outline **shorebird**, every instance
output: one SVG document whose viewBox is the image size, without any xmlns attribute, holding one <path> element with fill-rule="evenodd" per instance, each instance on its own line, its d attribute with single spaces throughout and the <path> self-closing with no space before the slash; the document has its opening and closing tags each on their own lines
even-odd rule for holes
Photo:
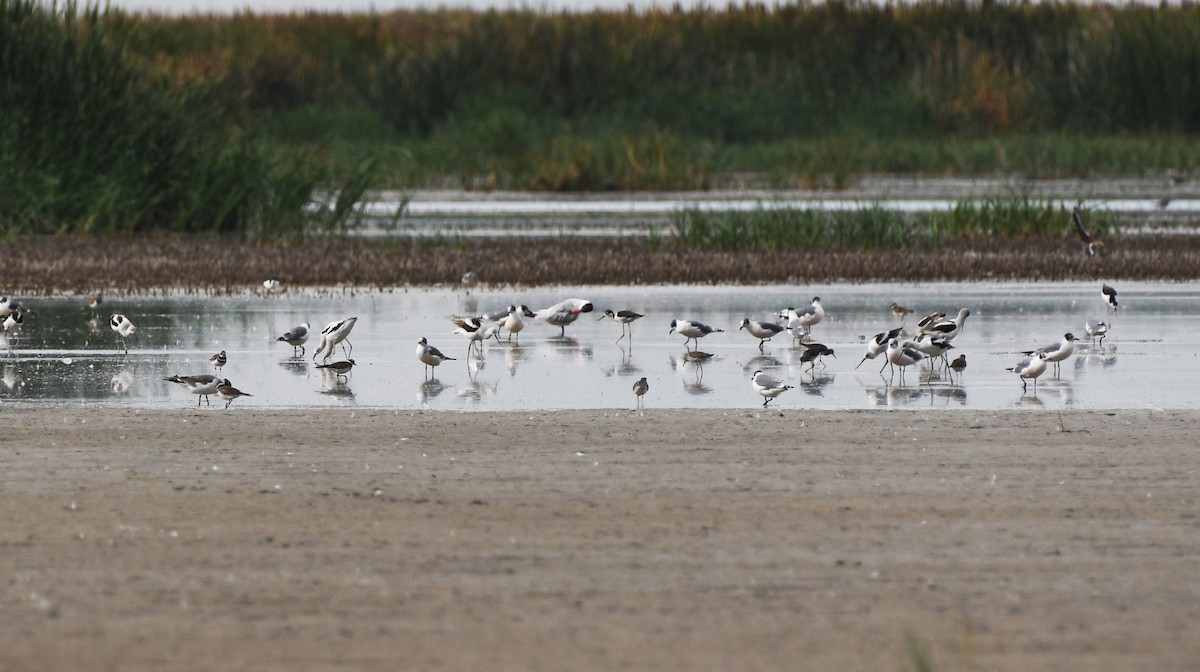
<svg viewBox="0 0 1200 672">
<path fill-rule="evenodd" d="M 810 343 L 805 346 L 805 351 L 801 356 L 800 361 L 803 363 L 810 363 L 810 372 L 814 371 L 816 363 L 826 355 L 836 357 L 833 349 L 819 343 Z M 825 367 L 823 361 L 819 361 L 824 369 Z"/>
<path fill-rule="evenodd" d="M 226 351 L 223 350 L 218 353 L 213 355 L 210 360 L 213 364 L 215 369 L 219 371 L 227 362 L 227 356 Z"/>
<path fill-rule="evenodd" d="M 1106 303 L 1109 314 L 1114 314 L 1118 306 L 1117 297 L 1117 293 L 1114 288 L 1106 284 L 1102 284 L 1102 296 Z"/>
<path fill-rule="evenodd" d="M 1027 391 L 1027 380 L 1031 379 L 1034 380 L 1034 391 L 1036 395 L 1037 378 L 1044 373 L 1047 367 L 1046 360 L 1046 353 L 1039 351 L 1031 357 L 1025 358 L 1014 367 L 1005 369 L 1014 372 L 1022 379 L 1023 392 Z"/>
<path fill-rule="evenodd" d="M 635 382 L 632 388 L 636 396 L 637 408 L 644 408 L 643 401 L 643 397 L 649 389 L 649 387 L 646 376 L 641 378 Z"/>
<path fill-rule="evenodd" d="M 744 318 L 741 323 L 739 330 L 745 329 L 752 336 L 759 339 L 759 346 L 760 352 L 763 351 L 765 342 L 770 340 L 776 335 L 784 331 L 786 327 L 770 322 L 761 322 Z"/>
<path fill-rule="evenodd" d="M 16 300 L 6 296 L 4 297 L 0 297 L 0 318 L 5 318 L 22 307 L 20 303 Z"/>
<path fill-rule="evenodd" d="M 210 403 L 209 399 L 209 395 L 216 393 L 219 386 L 225 382 L 216 376 L 208 374 L 202 374 L 193 376 L 179 376 L 177 375 L 164 379 L 165 381 L 177 383 L 186 387 L 189 392 L 198 395 L 197 402 L 200 406 L 201 396 L 206 403 Z"/>
<path fill-rule="evenodd" d="M 536 312 L 534 317 L 541 319 L 554 326 L 560 326 L 560 338 L 565 336 L 565 327 L 575 322 L 581 313 L 593 312 L 594 308 L 592 302 L 582 299 L 569 299 Z"/>
<path fill-rule="evenodd" d="M 922 330 L 924 333 L 943 338 L 948 342 L 954 339 L 962 331 L 965 321 L 970 314 L 968 309 L 962 307 L 954 319 L 938 321 Z"/>
<path fill-rule="evenodd" d="M 1103 242 L 1094 239 L 1084 227 L 1081 214 L 1079 208 L 1075 207 L 1072 213 L 1072 220 L 1075 230 L 1083 245 L 1083 251 L 1086 257 L 1093 257 L 1103 249 Z"/>
<path fill-rule="evenodd" d="M 946 316 L 946 313 L 938 311 L 927 314 L 919 320 L 916 326 L 915 333 L 918 334 L 927 333 L 927 330 L 931 328 L 936 324 L 944 320 Z"/>
<path fill-rule="evenodd" d="M 24 314 L 22 310 L 18 308 L 5 317 L 2 324 L 5 339 L 8 343 L 8 349 L 12 350 L 17 339 L 23 323 Z"/>
<path fill-rule="evenodd" d="M 683 320 L 673 320 L 670 325 L 669 333 L 678 333 L 685 337 L 685 348 L 687 345 L 688 341 L 695 341 L 698 348 L 698 339 L 713 333 L 723 333 L 722 329 L 712 327 L 697 321 Z"/>
<path fill-rule="evenodd" d="M 304 344 L 306 343 L 309 337 L 310 329 L 310 324 L 306 322 L 292 328 L 277 339 L 277 341 L 285 342 L 293 347 L 293 356 L 297 356 L 295 349 L 300 347 L 300 352 L 299 356 L 303 356 L 305 352 Z"/>
<path fill-rule="evenodd" d="M 801 340 L 811 334 L 811 328 L 823 320 L 825 314 L 820 297 L 814 297 L 810 305 L 800 310 L 789 308 L 782 312 L 780 316 L 788 319 L 787 329 L 794 339 Z"/>
<path fill-rule="evenodd" d="M 99 307 L 103 302 L 102 293 L 97 293 L 88 296 L 86 302 L 88 307 L 95 313 Z"/>
<path fill-rule="evenodd" d="M 326 369 L 335 373 L 335 377 L 340 378 L 345 378 L 352 368 L 356 363 L 354 359 L 348 359 L 329 363 L 315 365 L 319 369 Z"/>
<path fill-rule="evenodd" d="M 764 399 L 763 407 L 766 408 L 770 401 L 789 389 L 793 389 L 793 387 L 785 384 L 779 379 L 760 370 L 756 370 L 751 377 L 752 386 Z"/>
<path fill-rule="evenodd" d="M 861 364 L 870 359 L 874 359 L 887 350 L 888 342 L 892 339 L 898 338 L 903 328 L 896 328 L 886 332 L 881 332 L 872 337 L 867 343 L 867 350 L 862 359 L 854 369 L 860 368 Z M 881 367 L 880 371 L 889 364 L 885 361 L 884 367 Z"/>
<path fill-rule="evenodd" d="M 959 380 L 961 385 L 961 377 L 963 372 L 967 367 L 966 354 L 961 354 L 949 364 L 951 371 L 959 374 Z"/>
<path fill-rule="evenodd" d="M 433 367 L 439 366 L 442 362 L 447 360 L 456 361 L 455 358 L 449 357 L 445 355 L 435 347 L 427 344 L 427 338 L 423 337 L 418 341 L 416 352 L 418 358 L 425 366 L 425 372 L 427 380 Z"/>
<path fill-rule="evenodd" d="M 232 386 L 230 379 L 225 379 L 217 386 L 217 392 L 221 398 L 226 400 L 226 404 L 225 408 L 228 409 L 231 403 L 237 398 L 242 396 L 251 397 L 251 394 L 243 392 Z"/>
<path fill-rule="evenodd" d="M 901 381 L 903 383 L 905 367 L 911 366 L 926 358 L 924 354 L 914 348 L 902 345 L 897 338 L 890 339 L 886 350 L 888 361 L 895 366 L 900 367 Z"/>
<path fill-rule="evenodd" d="M 127 353 L 128 351 L 125 339 L 132 335 L 136 335 L 136 327 L 124 314 L 114 314 L 110 317 L 109 324 L 111 329 L 116 334 L 121 348 Z"/>
<path fill-rule="evenodd" d="M 597 321 L 601 320 L 607 317 L 622 325 L 622 335 L 615 341 L 618 342 L 625 338 L 627 330 L 630 340 L 632 340 L 631 323 L 645 315 L 628 310 L 620 310 L 615 313 L 610 309 L 606 309 L 603 314 Z"/>
<path fill-rule="evenodd" d="M 357 316 L 331 322 L 322 329 L 320 344 L 314 355 L 314 361 L 320 356 L 324 362 L 332 356 L 335 346 L 344 341 L 343 348 L 344 353 L 348 356 L 352 353 L 353 344 L 348 341 L 348 336 L 356 324 Z M 350 351 L 346 350 L 345 343 L 350 343 Z"/>
<path fill-rule="evenodd" d="M 891 305 L 891 311 L 894 316 L 901 318 L 903 324 L 907 315 L 914 312 L 912 309 L 905 307 L 893 302 Z"/>
<path fill-rule="evenodd" d="M 1066 359 L 1074 353 L 1074 343 L 1078 340 L 1073 334 L 1068 332 L 1061 341 L 1036 350 L 1024 351 L 1021 353 L 1030 356 L 1040 353 L 1044 353 L 1046 362 L 1053 362 L 1054 376 L 1057 377 L 1060 371 L 1060 362 Z"/>
<path fill-rule="evenodd" d="M 272 294 L 279 292 L 282 288 L 282 283 L 277 279 L 273 278 L 269 278 L 263 281 L 262 285 L 265 293 Z"/>
<path fill-rule="evenodd" d="M 1109 330 L 1109 325 L 1105 322 L 1094 320 L 1088 320 L 1085 324 L 1085 331 L 1091 339 L 1092 345 L 1095 346 L 1097 337 L 1100 341 L 1098 345 L 1103 346 L 1103 342 Z"/>
<path fill-rule="evenodd" d="M 524 317 L 528 316 L 532 316 L 532 312 L 524 305 L 519 308 L 514 305 L 510 305 L 507 313 L 504 318 L 500 321 L 501 326 L 509 333 L 508 340 L 512 340 L 514 334 L 518 335 L 518 344 L 519 342 L 519 332 L 523 330 L 525 326 Z"/>
<path fill-rule="evenodd" d="M 954 347 L 945 336 L 935 336 L 927 333 L 923 333 L 910 340 L 905 341 L 905 345 L 913 347 L 930 359 L 932 373 L 932 358 L 940 358 L 945 362 L 947 352 Z"/>
<path fill-rule="evenodd" d="M 477 317 L 455 319 L 456 330 L 452 333 L 465 335 L 468 339 L 468 355 L 478 344 L 479 352 L 483 350 L 482 342 L 496 334 L 500 326 L 497 322 L 487 322 Z"/>
<path fill-rule="evenodd" d="M 475 288 L 479 282 L 479 278 L 476 272 L 469 270 L 461 276 L 461 283 L 469 295 L 471 289 Z"/>
</svg>

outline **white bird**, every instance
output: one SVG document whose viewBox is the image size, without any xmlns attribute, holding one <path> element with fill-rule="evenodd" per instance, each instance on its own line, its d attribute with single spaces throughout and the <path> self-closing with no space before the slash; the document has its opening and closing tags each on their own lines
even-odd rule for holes
<svg viewBox="0 0 1200 672">
<path fill-rule="evenodd" d="M 902 382 L 904 375 L 905 367 L 911 366 L 926 358 L 924 354 L 914 348 L 905 346 L 900 343 L 897 338 L 893 338 L 888 341 L 887 354 L 888 361 L 895 366 L 900 367 Z"/>
<path fill-rule="evenodd" d="M 186 386 L 189 392 L 198 395 L 197 403 L 199 407 L 202 396 L 206 403 L 209 403 L 209 395 L 217 393 L 218 387 L 224 383 L 223 379 L 213 375 L 206 374 L 191 376 L 180 376 L 176 375 L 163 380 L 176 383 Z"/>
<path fill-rule="evenodd" d="M 352 351 L 352 344 L 348 340 L 348 336 L 356 324 L 358 317 L 351 317 L 329 323 L 322 329 L 320 344 L 314 355 L 314 361 L 320 356 L 324 362 L 332 356 L 335 346 L 340 342 L 350 343 L 351 349 L 347 352 L 343 343 L 343 350 L 348 358 Z"/>
<path fill-rule="evenodd" d="M 111 329 L 116 335 L 122 349 L 126 352 L 128 351 L 125 341 L 129 336 L 136 334 L 136 327 L 124 314 L 114 314 L 110 317 L 109 324 Z"/>
<path fill-rule="evenodd" d="M 6 318 L 12 313 L 20 309 L 21 307 L 18 301 L 9 297 L 5 296 L 0 298 L 0 318 Z"/>
<path fill-rule="evenodd" d="M 944 320 L 947 314 L 943 312 L 937 311 L 923 316 L 918 322 L 915 329 L 915 334 L 927 333 L 927 329 Z"/>
<path fill-rule="evenodd" d="M 518 335 L 518 344 L 519 342 L 519 333 L 524 329 L 525 325 L 524 316 L 532 314 L 524 304 L 519 308 L 514 305 L 510 305 L 506 316 L 501 320 L 500 324 L 509 333 L 508 340 L 512 340 L 514 334 Z"/>
<path fill-rule="evenodd" d="M 867 350 L 862 359 L 854 369 L 860 368 L 861 364 L 870 359 L 874 359 L 886 351 L 890 340 L 898 337 L 902 331 L 902 328 L 896 328 L 886 332 L 881 332 L 872 337 L 867 343 Z M 880 372 L 883 372 L 881 367 Z"/>
<path fill-rule="evenodd" d="M 231 403 L 236 399 L 242 396 L 250 397 L 254 395 L 240 391 L 238 388 L 233 387 L 229 379 L 225 379 L 217 386 L 217 392 L 221 398 L 226 400 L 226 404 L 225 408 L 228 409 Z"/>
<path fill-rule="evenodd" d="M 559 326 L 561 330 L 560 337 L 565 336 L 565 327 L 575 322 L 581 313 L 593 312 L 594 308 L 592 302 L 582 299 L 568 299 L 550 307 L 537 311 L 534 317 L 541 319 L 554 326 Z"/>
<path fill-rule="evenodd" d="M 685 348 L 687 345 L 688 341 L 695 341 L 698 348 L 698 339 L 713 333 L 723 333 L 722 329 L 712 327 L 697 321 L 681 320 L 673 320 L 671 323 L 669 333 L 678 333 L 685 337 Z"/>
<path fill-rule="evenodd" d="M 279 292 L 282 288 L 282 283 L 277 279 L 273 278 L 269 278 L 263 281 L 262 285 L 266 294 L 273 294 Z"/>
<path fill-rule="evenodd" d="M 293 356 L 297 356 L 295 350 L 296 348 L 300 348 L 300 357 L 305 353 L 304 345 L 308 340 L 310 332 L 310 324 L 306 322 L 292 328 L 277 339 L 277 341 L 285 342 L 294 348 Z"/>
<path fill-rule="evenodd" d="M 745 329 L 750 335 L 760 340 L 759 345 L 760 352 L 763 350 L 765 342 L 770 340 L 776 335 L 784 331 L 786 327 L 770 322 L 761 322 L 744 318 L 741 323 L 739 330 Z"/>
<path fill-rule="evenodd" d="M 461 283 L 466 289 L 468 293 L 479 284 L 479 278 L 476 272 L 469 270 L 464 273 L 461 279 Z"/>
<path fill-rule="evenodd" d="M 422 337 L 418 342 L 416 353 L 419 360 L 425 364 L 425 369 L 426 377 L 428 378 L 432 368 L 439 366 L 442 362 L 447 360 L 456 361 L 455 358 L 449 357 L 445 355 L 435 347 L 428 344 L 426 338 Z"/>
<path fill-rule="evenodd" d="M 487 322 L 477 317 L 455 319 L 456 330 L 452 333 L 465 335 L 468 339 L 468 355 L 477 345 L 482 354 L 482 342 L 496 334 L 501 325 L 495 322 Z"/>
<path fill-rule="evenodd" d="M 1037 378 L 1044 373 L 1047 367 L 1046 360 L 1046 353 L 1038 351 L 1035 355 L 1025 358 L 1014 367 L 1005 369 L 1014 372 L 1021 378 L 1023 386 L 1023 392 L 1027 390 L 1027 380 L 1031 379 L 1034 380 L 1034 390 L 1036 395 Z"/>
<path fill-rule="evenodd" d="M 763 407 L 765 408 L 771 400 L 793 387 L 785 384 L 779 379 L 760 370 L 756 370 L 751 377 L 752 386 L 764 399 Z"/>
<path fill-rule="evenodd" d="M 1102 297 L 1104 298 L 1109 314 L 1114 314 L 1118 306 L 1116 289 L 1106 284 L 1102 284 Z"/>
<path fill-rule="evenodd" d="M 1074 352 L 1075 347 L 1074 344 L 1078 339 L 1071 333 L 1066 333 L 1061 341 L 1035 350 L 1023 351 L 1023 354 L 1031 356 L 1040 352 L 1045 354 L 1045 360 L 1054 364 L 1054 375 L 1058 377 L 1060 369 L 1060 362 L 1071 356 Z"/>
<path fill-rule="evenodd" d="M 948 342 L 954 339 L 962 331 L 965 321 L 970 314 L 969 309 L 961 308 L 956 317 L 950 320 L 941 320 L 923 329 L 923 333 L 943 338 Z"/>
<path fill-rule="evenodd" d="M 905 345 L 913 347 L 929 358 L 941 358 L 945 362 L 946 353 L 955 347 L 943 336 L 937 336 L 926 333 L 923 333 L 910 340 L 905 341 Z M 931 362 L 931 373 L 932 371 L 932 360 Z"/>
<path fill-rule="evenodd" d="M 606 317 L 622 325 L 622 335 L 615 341 L 618 342 L 625 338 L 627 331 L 631 341 L 632 340 L 631 323 L 645 315 L 629 310 L 622 310 L 615 312 L 610 309 L 606 309 L 603 314 L 597 321 L 604 319 Z"/>
<path fill-rule="evenodd" d="M 1105 322 L 1094 320 L 1088 320 L 1085 324 L 1085 331 L 1091 339 L 1093 347 L 1097 338 L 1101 339 L 1099 345 L 1103 347 L 1103 341 L 1109 330 L 1109 325 Z"/>
</svg>

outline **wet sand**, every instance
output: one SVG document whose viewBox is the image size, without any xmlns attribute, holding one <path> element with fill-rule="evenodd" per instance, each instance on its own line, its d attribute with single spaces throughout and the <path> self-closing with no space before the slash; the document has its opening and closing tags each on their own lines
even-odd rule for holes
<svg viewBox="0 0 1200 672">
<path fill-rule="evenodd" d="M 11 405 L 0 441 L 0 561 L 6 584 L 0 595 L 0 670 L 706 669 L 913 670 L 923 648 L 938 670 L 1188 670 L 1200 667 L 1200 495 L 1199 413 L 686 411 L 525 413 L 408 413 L 378 410 L 252 411 L 242 408 L 159 411 Z"/>
</svg>

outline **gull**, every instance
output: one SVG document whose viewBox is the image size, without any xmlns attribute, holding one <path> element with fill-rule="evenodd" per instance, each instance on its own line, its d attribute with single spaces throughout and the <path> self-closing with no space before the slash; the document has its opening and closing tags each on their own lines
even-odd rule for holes
<svg viewBox="0 0 1200 672">
<path fill-rule="evenodd" d="M 723 333 L 722 329 L 712 327 L 697 321 L 683 320 L 673 320 L 670 325 L 669 333 L 678 333 L 685 337 L 685 348 L 687 345 L 688 341 L 695 341 L 698 348 L 698 339 L 713 333 Z"/>
<path fill-rule="evenodd" d="M 418 342 L 416 353 L 418 358 L 425 366 L 425 372 L 428 380 L 433 367 L 439 366 L 442 362 L 447 360 L 456 361 L 455 358 L 449 357 L 445 355 L 435 347 L 428 344 L 426 338 L 422 337 Z"/>
<path fill-rule="evenodd" d="M 549 307 L 535 312 L 535 318 L 544 320 L 551 325 L 561 327 L 560 337 L 565 337 L 565 327 L 575 322 L 581 313 L 593 312 L 594 308 L 592 302 L 582 299 L 568 299 Z"/>
<path fill-rule="evenodd" d="M 1064 336 L 1062 340 L 1056 343 L 1035 350 L 1025 351 L 1022 354 L 1029 356 L 1039 353 L 1044 353 L 1046 361 L 1054 364 L 1054 374 L 1056 378 L 1059 374 L 1060 368 L 1060 362 L 1068 358 L 1074 351 L 1074 343 L 1078 340 L 1073 334 L 1068 332 Z"/>
<path fill-rule="evenodd" d="M 243 392 L 232 386 L 230 379 L 225 379 L 217 386 L 217 392 L 221 398 L 226 399 L 226 404 L 225 408 L 228 409 L 231 403 L 237 398 L 243 396 L 249 397 L 254 395 Z"/>
<path fill-rule="evenodd" d="M 1037 378 L 1044 373 L 1047 367 L 1046 362 L 1046 353 L 1039 351 L 1032 356 L 1025 358 L 1014 367 L 1005 369 L 1014 372 L 1021 378 L 1023 386 L 1023 392 L 1027 390 L 1027 379 L 1034 379 L 1034 391 L 1036 395 Z"/>
<path fill-rule="evenodd" d="M 902 322 L 905 320 L 907 315 L 915 312 L 910 308 L 905 307 L 893 302 L 891 305 L 891 311 L 894 316 L 901 318 Z"/>
<path fill-rule="evenodd" d="M 295 350 L 296 348 L 300 348 L 300 357 L 305 353 L 304 345 L 307 341 L 309 337 L 310 327 L 309 323 L 305 322 L 292 328 L 277 339 L 277 341 L 285 342 L 293 347 L 293 356 L 297 356 Z"/>
<path fill-rule="evenodd" d="M 356 363 L 354 359 L 338 361 L 326 364 L 318 364 L 315 368 L 329 370 L 334 372 L 336 378 L 345 378 L 352 368 Z"/>
<path fill-rule="evenodd" d="M 814 297 L 810 306 L 798 311 L 794 308 L 789 308 L 783 313 L 788 319 L 787 330 L 792 334 L 793 338 L 801 340 L 811 334 L 811 327 L 823 320 L 825 314 L 820 297 Z"/>
<path fill-rule="evenodd" d="M 924 354 L 914 348 L 901 344 L 897 338 L 893 338 L 888 341 L 887 354 L 888 361 L 895 366 L 900 367 L 901 377 L 901 381 L 903 382 L 905 367 L 913 365 L 925 358 Z"/>
<path fill-rule="evenodd" d="M 519 342 L 519 332 L 523 330 L 525 326 L 524 317 L 533 316 L 533 313 L 523 304 L 518 308 L 514 305 L 510 305 L 507 313 L 500 323 L 503 328 L 509 332 L 508 340 L 512 340 L 514 334 L 518 334 L 518 344 Z"/>
<path fill-rule="evenodd" d="M 1075 230 L 1083 245 L 1083 249 L 1085 256 L 1092 257 L 1102 250 L 1103 242 L 1094 239 L 1084 227 L 1081 214 L 1079 208 L 1075 207 L 1072 214 L 1072 220 Z"/>
<path fill-rule="evenodd" d="M 961 308 L 955 319 L 938 321 L 924 329 L 924 333 L 945 339 L 947 342 L 954 339 L 962 331 L 965 321 L 970 314 L 969 309 Z"/>
<path fill-rule="evenodd" d="M 745 329 L 750 335 L 760 340 L 759 345 L 760 352 L 763 351 L 765 342 L 771 340 L 771 338 L 785 330 L 785 327 L 771 322 L 759 322 L 748 318 L 744 318 L 741 323 L 739 330 Z"/>
<path fill-rule="evenodd" d="M 1089 336 L 1094 347 L 1097 336 L 1100 340 L 1100 346 L 1103 347 L 1103 341 L 1109 330 L 1109 325 L 1105 322 L 1094 320 L 1088 320 L 1085 324 L 1085 331 Z"/>
<path fill-rule="evenodd" d="M 869 359 L 874 359 L 887 350 L 888 342 L 892 339 L 898 338 L 903 328 L 896 328 L 886 332 L 882 332 L 877 334 L 870 339 L 867 344 L 867 350 L 862 359 L 855 368 L 856 370 L 863 363 Z M 883 371 L 881 367 L 880 373 Z"/>
<path fill-rule="evenodd" d="M 349 343 L 348 336 L 356 324 L 357 316 L 331 322 L 322 329 L 320 345 L 314 354 L 314 361 L 319 355 L 323 360 L 328 360 L 337 344 L 342 342 Z M 344 343 L 343 350 L 348 357 L 352 352 L 352 342 L 350 350 L 346 351 Z"/>
<path fill-rule="evenodd" d="M 632 339 L 631 323 L 645 315 L 628 310 L 622 310 L 615 312 L 610 309 L 606 309 L 603 314 L 597 321 L 602 320 L 607 317 L 622 325 L 622 335 L 615 341 L 618 342 L 625 338 L 627 329 L 630 340 Z"/>
<path fill-rule="evenodd" d="M 213 355 L 210 360 L 218 371 L 226 365 L 227 361 L 227 356 L 226 351 L 223 350 L 218 353 Z"/>
<path fill-rule="evenodd" d="M 127 353 L 128 351 L 125 340 L 128 336 L 136 334 L 136 327 L 124 314 L 114 314 L 110 317 L 109 324 L 111 329 L 116 335 L 122 349 Z"/>
<path fill-rule="evenodd" d="M 638 408 L 644 408 L 643 401 L 643 397 L 649 389 L 649 385 L 645 376 L 636 381 L 632 388 L 635 394 Z"/>
<path fill-rule="evenodd" d="M 793 389 L 793 387 L 785 384 L 779 379 L 760 370 L 756 370 L 751 377 L 752 386 L 764 399 L 763 407 L 766 408 L 770 401 L 789 389 Z"/>
<path fill-rule="evenodd" d="M 202 396 L 206 403 L 210 403 L 209 399 L 209 395 L 216 393 L 219 387 L 224 381 L 216 376 L 208 374 L 203 374 L 192 376 L 180 376 L 176 375 L 163 380 L 176 383 L 186 386 L 189 392 L 198 395 L 197 401 L 199 407 Z"/>
<path fill-rule="evenodd" d="M 1116 289 L 1106 284 L 1102 284 L 1102 296 L 1105 300 L 1109 314 L 1114 314 L 1118 306 Z"/>
<path fill-rule="evenodd" d="M 966 355 L 961 353 L 956 359 L 951 362 L 949 366 L 952 372 L 957 372 L 959 375 L 960 385 L 961 383 L 961 375 L 967 366 Z"/>
<path fill-rule="evenodd" d="M 468 355 L 478 345 L 479 350 L 482 354 L 482 342 L 496 334 L 500 326 L 497 322 L 487 322 L 478 317 L 455 319 L 456 330 L 452 333 L 466 335 L 468 339 Z"/>
</svg>

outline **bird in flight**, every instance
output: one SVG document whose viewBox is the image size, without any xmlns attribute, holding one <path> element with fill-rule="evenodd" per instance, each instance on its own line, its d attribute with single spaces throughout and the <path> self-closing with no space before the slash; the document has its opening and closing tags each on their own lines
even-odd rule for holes
<svg viewBox="0 0 1200 672">
<path fill-rule="evenodd" d="M 1082 243 L 1085 256 L 1092 257 L 1099 253 L 1103 246 L 1102 242 L 1093 238 L 1083 225 L 1082 216 L 1078 208 L 1073 208 L 1072 219 L 1075 230 Z"/>
</svg>

